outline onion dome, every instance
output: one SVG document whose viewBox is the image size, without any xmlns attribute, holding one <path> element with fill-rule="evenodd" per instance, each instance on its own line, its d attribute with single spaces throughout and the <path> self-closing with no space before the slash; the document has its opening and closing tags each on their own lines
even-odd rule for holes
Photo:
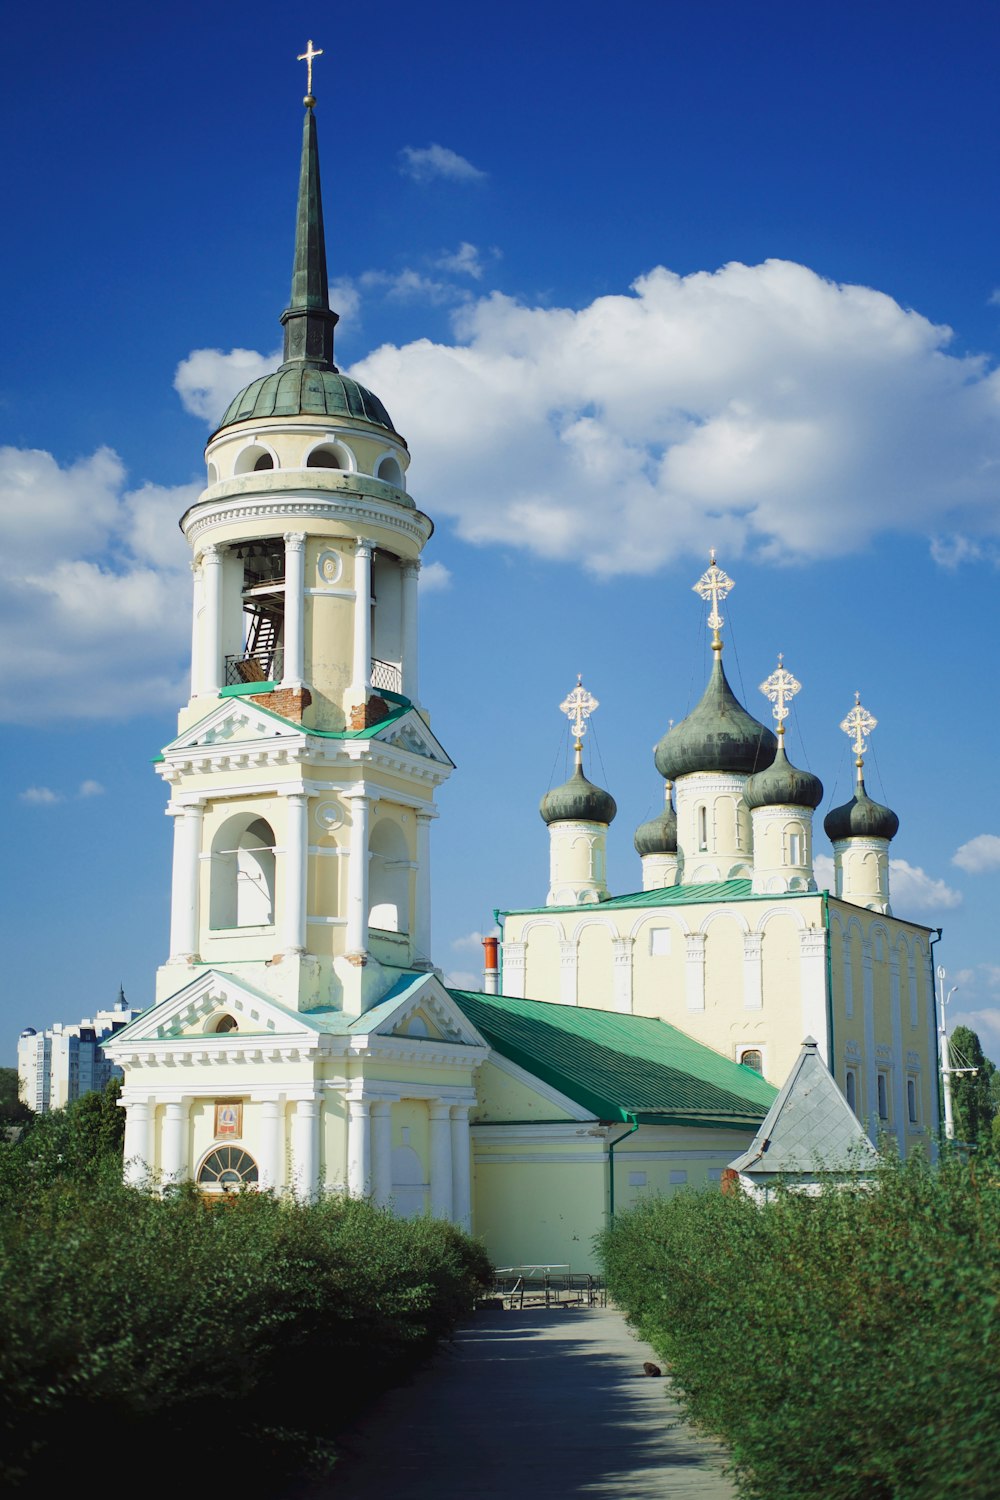
<svg viewBox="0 0 1000 1500">
<path fill-rule="evenodd" d="M 888 807 L 873 800 L 867 794 L 863 779 L 859 776 L 854 796 L 850 801 L 830 811 L 824 821 L 825 832 L 833 843 L 856 837 L 876 838 L 891 840 L 899 830 L 899 817 Z"/>
<path fill-rule="evenodd" d="M 290 302 L 281 318 L 284 329 L 283 362 L 276 372 L 252 381 L 230 402 L 217 431 L 240 422 L 276 417 L 342 417 L 368 422 L 397 436 L 388 413 L 378 398 L 357 382 L 341 374 L 334 363 L 334 330 L 339 318 L 330 305 L 316 125 L 313 110 L 315 100 L 310 91 L 306 98 Z"/>
<path fill-rule="evenodd" d="M 677 817 L 670 798 L 670 782 L 667 786 L 665 807 L 659 815 L 645 822 L 638 827 L 634 836 L 634 846 L 639 856 L 667 854 L 677 854 Z"/>
<path fill-rule="evenodd" d="M 745 710 L 733 694 L 722 666 L 720 649 L 716 649 L 711 676 L 702 699 L 687 717 L 667 732 L 657 745 L 654 757 L 657 769 L 668 781 L 695 772 L 725 771 L 751 774 L 767 768 L 775 758 L 777 743 L 774 734 Z"/>
<path fill-rule="evenodd" d="M 547 793 L 540 802 L 540 815 L 547 825 L 564 821 L 583 821 L 610 825 L 616 815 L 617 809 L 615 801 L 611 795 L 588 780 L 584 774 L 578 759 L 574 772 L 567 782 Z"/>
<path fill-rule="evenodd" d="M 813 774 L 795 767 L 788 761 L 782 741 L 778 747 L 775 759 L 769 767 L 751 776 L 743 787 L 743 798 L 750 809 L 783 805 L 814 809 L 819 806 L 823 796 L 822 782 Z"/>
</svg>

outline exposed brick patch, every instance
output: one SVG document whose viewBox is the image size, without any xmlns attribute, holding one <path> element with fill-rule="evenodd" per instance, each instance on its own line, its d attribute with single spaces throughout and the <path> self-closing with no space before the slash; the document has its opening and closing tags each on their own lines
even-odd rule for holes
<svg viewBox="0 0 1000 1500">
<path fill-rule="evenodd" d="M 250 695 L 252 701 L 287 719 L 301 723 L 305 710 L 312 702 L 311 692 L 305 688 L 280 689 L 261 695 Z"/>
<path fill-rule="evenodd" d="M 388 717 L 391 711 L 386 701 L 377 695 L 371 695 L 366 703 L 358 704 L 351 708 L 350 712 L 349 729 L 354 730 L 362 730 L 380 723 Z"/>
<path fill-rule="evenodd" d="M 369 956 L 365 953 L 353 953 L 346 955 L 347 961 L 352 965 L 356 967 L 362 967 L 367 965 Z"/>
</svg>

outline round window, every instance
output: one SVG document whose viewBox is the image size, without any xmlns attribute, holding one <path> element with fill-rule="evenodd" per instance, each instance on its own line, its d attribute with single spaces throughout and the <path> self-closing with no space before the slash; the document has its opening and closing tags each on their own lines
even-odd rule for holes
<svg viewBox="0 0 1000 1500">
<path fill-rule="evenodd" d="M 224 1146 L 212 1150 L 203 1163 L 198 1176 L 199 1186 L 231 1191 L 246 1185 L 255 1185 L 258 1181 L 258 1168 L 253 1158 L 241 1148 L 233 1146 Z"/>
</svg>

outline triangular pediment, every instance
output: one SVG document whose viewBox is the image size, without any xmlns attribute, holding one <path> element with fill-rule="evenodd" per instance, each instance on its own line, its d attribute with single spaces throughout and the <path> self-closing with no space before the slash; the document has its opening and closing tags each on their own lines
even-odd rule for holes
<svg viewBox="0 0 1000 1500">
<path fill-rule="evenodd" d="M 403 1038 L 409 1041 L 426 1041 L 481 1048 L 488 1047 L 486 1041 L 455 1003 L 438 977 L 433 972 L 400 980 L 382 1000 L 355 1020 L 351 1026 L 351 1034 Z"/>
<path fill-rule="evenodd" d="M 301 1036 L 303 1040 L 315 1038 L 319 1028 L 305 1015 L 292 1012 L 223 971 L 210 968 L 173 995 L 154 1006 L 116 1034 L 113 1045 L 117 1047 L 134 1043 L 159 1043 L 222 1035 L 234 1040 L 238 1038 L 257 1039 Z M 220 1034 L 216 1028 L 223 1017 L 230 1018 L 236 1024 Z"/>
<path fill-rule="evenodd" d="M 231 747 L 284 739 L 295 740 L 302 736 L 302 730 L 244 700 L 238 699 L 225 699 L 202 719 L 165 747 L 164 754 L 202 750 L 210 751 L 218 746 Z"/>
<path fill-rule="evenodd" d="M 372 734 L 372 739 L 451 768 L 454 764 L 432 732 L 423 718 L 414 708 L 380 730 L 376 729 Z"/>
</svg>

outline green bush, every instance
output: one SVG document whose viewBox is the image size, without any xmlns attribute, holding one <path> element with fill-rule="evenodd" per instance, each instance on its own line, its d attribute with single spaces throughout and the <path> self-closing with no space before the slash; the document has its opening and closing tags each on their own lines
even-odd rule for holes
<svg viewBox="0 0 1000 1500">
<path fill-rule="evenodd" d="M 786 1191 L 762 1207 L 743 1194 L 692 1194 L 652 1201 L 619 1216 L 599 1240 L 610 1292 L 640 1334 L 660 1352 L 691 1419 L 729 1445 L 740 1495 L 758 1500 L 794 1500 L 819 1494 L 826 1500 L 940 1500 L 947 1495 L 986 1500 L 1000 1489 L 1000 1173 L 995 1164 L 952 1156 L 934 1170 L 920 1159 L 886 1165 L 874 1190 L 827 1190 L 814 1199 Z"/>
<path fill-rule="evenodd" d="M 326 1461 L 329 1435 L 375 1393 L 403 1377 L 464 1317 L 489 1280 L 490 1266 L 481 1248 L 450 1225 L 435 1221 L 403 1222 L 365 1202 L 333 1198 L 305 1207 L 256 1192 L 208 1203 L 190 1189 L 162 1198 L 123 1187 L 114 1149 L 80 1166 L 87 1152 L 64 1121 L 0 1151 L 0 1420 L 4 1437 L 0 1474 L 9 1483 L 56 1483 L 62 1462 L 78 1463 L 79 1445 L 105 1444 L 119 1463 L 146 1450 L 161 1475 L 195 1448 L 200 1479 L 224 1477 L 273 1494 L 274 1474 L 300 1467 L 313 1452 Z"/>
</svg>

